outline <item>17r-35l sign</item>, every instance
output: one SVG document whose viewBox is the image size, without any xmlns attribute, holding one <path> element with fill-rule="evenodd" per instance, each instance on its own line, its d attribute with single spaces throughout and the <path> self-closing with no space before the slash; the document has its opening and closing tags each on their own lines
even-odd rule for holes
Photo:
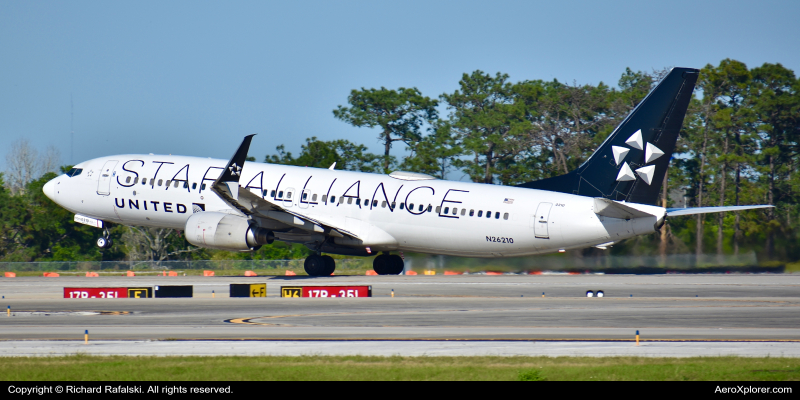
<svg viewBox="0 0 800 400">
<path fill-rule="evenodd" d="M 284 297 L 371 297 L 371 286 L 304 286 L 300 287 L 282 287 L 281 296 Z"/>
<path fill-rule="evenodd" d="M 64 298 L 128 298 L 128 288 L 76 288 L 64 287 Z"/>
</svg>

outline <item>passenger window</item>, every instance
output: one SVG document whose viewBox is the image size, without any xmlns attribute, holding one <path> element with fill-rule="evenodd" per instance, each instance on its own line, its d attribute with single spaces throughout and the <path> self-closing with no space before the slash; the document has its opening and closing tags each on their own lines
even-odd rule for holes
<svg viewBox="0 0 800 400">
<path fill-rule="evenodd" d="M 132 183 L 137 184 L 139 182 L 139 178 L 138 175 L 135 179 L 134 177 L 134 182 Z"/>
<path fill-rule="evenodd" d="M 347 202 L 348 204 L 352 204 L 353 199 L 352 197 L 348 197 L 348 201 Z"/>
<path fill-rule="evenodd" d="M 161 179 L 159 179 L 158 184 L 158 186 L 162 186 L 162 184 L 163 180 Z"/>
<path fill-rule="evenodd" d="M 461 216 L 465 216 L 466 212 L 466 209 L 461 209 Z"/>
<path fill-rule="evenodd" d="M 495 219 L 499 219 L 500 218 L 500 214 L 501 213 L 497 212 L 495 214 Z"/>
<path fill-rule="evenodd" d="M 453 210 L 453 215 L 457 215 L 457 208 L 454 207 Z"/>
<path fill-rule="evenodd" d="M 509 213 L 504 213 L 503 218 L 504 220 L 508 220 L 509 216 Z"/>
<path fill-rule="evenodd" d="M 444 212 L 444 214 L 448 214 L 449 212 L 449 207 L 445 207 Z M 437 212 L 438 214 L 438 209 L 440 209 L 440 207 L 437 207 Z"/>
<path fill-rule="evenodd" d="M 441 206 L 437 206 L 436 209 L 437 214 L 441 213 Z"/>
<path fill-rule="evenodd" d="M 204 183 L 201 185 L 201 190 L 206 190 L 207 185 Z"/>
<path fill-rule="evenodd" d="M 179 182 L 180 181 L 174 181 L 174 188 L 178 188 Z"/>
<path fill-rule="evenodd" d="M 492 211 L 491 213 L 491 211 L 487 211 L 486 216 L 486 218 L 491 218 Z"/>
<path fill-rule="evenodd" d="M 324 203 L 328 202 L 327 201 L 327 195 L 322 195 L 321 200 Z"/>
<path fill-rule="evenodd" d="M 165 186 L 168 187 L 170 186 L 171 182 L 171 180 L 167 180 Z"/>
<path fill-rule="evenodd" d="M 414 209 L 414 205 L 415 204 L 411 203 L 407 206 L 409 206 L 409 209 L 413 211 Z M 402 207 L 402 202 L 401 204 L 401 209 Z"/>
<path fill-rule="evenodd" d="M 386 201 L 382 201 L 381 206 L 382 208 L 386 208 L 387 203 Z"/>
<path fill-rule="evenodd" d="M 478 217 L 482 217 L 482 212 L 483 214 L 482 210 L 479 210 L 477 215 Z"/>
<path fill-rule="evenodd" d="M 270 197 L 273 197 L 274 199 L 275 195 L 275 190 L 272 190 L 270 193 Z"/>
<path fill-rule="evenodd" d="M 283 191 L 279 191 L 278 193 L 278 197 L 276 198 L 281 199 L 283 198 Z"/>
<path fill-rule="evenodd" d="M 126 183 L 130 183 L 131 179 L 131 178 L 129 175 L 126 179 Z"/>
<path fill-rule="evenodd" d="M 312 199 L 313 202 L 316 202 L 317 200 L 317 194 L 313 194 Z"/>
<path fill-rule="evenodd" d="M 432 206 L 430 205 L 428 205 L 427 210 L 427 212 L 431 212 L 432 210 Z"/>
<path fill-rule="evenodd" d="M 474 216 L 474 209 L 471 209 L 469 213 L 470 218 L 471 217 Z"/>
<path fill-rule="evenodd" d="M 142 180 L 142 185 L 146 185 L 147 184 L 147 180 L 146 178 Z"/>
<path fill-rule="evenodd" d="M 356 205 L 360 206 L 360 199 L 357 198 L 356 201 Z"/>
<path fill-rule="evenodd" d="M 339 200 L 339 204 L 343 204 L 344 202 L 344 197 L 340 197 Z"/>
<path fill-rule="evenodd" d="M 192 190 L 195 190 L 197 187 L 197 183 L 193 183 L 192 186 Z"/>
<path fill-rule="evenodd" d="M 402 201 L 400 204 L 400 210 L 403 210 L 404 208 L 404 204 Z"/>
<path fill-rule="evenodd" d="M 303 193 L 302 196 L 302 200 L 307 200 L 308 193 L 307 195 L 307 193 Z"/>
<path fill-rule="evenodd" d="M 266 190 L 262 190 L 262 195 L 263 197 L 267 197 L 268 191 Z"/>
<path fill-rule="evenodd" d="M 187 188 L 187 190 L 189 186 L 188 181 L 184 181 L 183 188 Z"/>
<path fill-rule="evenodd" d="M 288 199 L 286 200 L 291 199 L 292 193 L 293 192 L 287 192 L 286 195 L 286 199 Z"/>
<path fill-rule="evenodd" d="M 377 200 L 373 200 L 373 207 L 377 207 L 378 202 Z M 385 203 L 384 201 L 384 205 L 385 207 Z"/>
<path fill-rule="evenodd" d="M 423 211 L 424 209 L 424 205 L 420 204 L 418 210 L 419 211 Z"/>
</svg>

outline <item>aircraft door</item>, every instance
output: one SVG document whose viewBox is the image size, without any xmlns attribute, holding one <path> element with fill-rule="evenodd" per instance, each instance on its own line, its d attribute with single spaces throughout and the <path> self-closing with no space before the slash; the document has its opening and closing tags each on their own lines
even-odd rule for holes
<svg viewBox="0 0 800 400">
<path fill-rule="evenodd" d="M 97 194 L 102 195 L 110 195 L 110 188 L 112 181 L 115 176 L 114 168 L 118 162 L 117 160 L 110 160 L 105 163 L 100 172 L 99 175 L 97 190 Z"/>
<path fill-rule="evenodd" d="M 548 229 L 549 221 L 549 215 L 552 207 L 552 203 L 540 203 L 534 216 L 534 229 L 535 237 L 538 238 L 549 239 L 549 233 Z"/>
</svg>

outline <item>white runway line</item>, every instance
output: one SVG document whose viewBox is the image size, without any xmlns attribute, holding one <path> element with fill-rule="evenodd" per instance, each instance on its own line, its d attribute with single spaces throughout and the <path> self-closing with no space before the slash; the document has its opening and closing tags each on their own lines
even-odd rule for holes
<svg viewBox="0 0 800 400">
<path fill-rule="evenodd" d="M 0 357 L 40 357 L 74 355 L 187 356 L 298 356 L 309 355 L 332 356 L 336 355 L 399 356 L 546 356 L 550 357 L 571 356 L 605 357 L 614 356 L 666 357 L 672 358 L 730 356 L 755 357 L 800 357 L 800 342 L 643 342 L 637 347 L 631 342 L 566 342 L 460 341 L 92 341 L 87 345 L 80 341 L 0 341 Z"/>
</svg>

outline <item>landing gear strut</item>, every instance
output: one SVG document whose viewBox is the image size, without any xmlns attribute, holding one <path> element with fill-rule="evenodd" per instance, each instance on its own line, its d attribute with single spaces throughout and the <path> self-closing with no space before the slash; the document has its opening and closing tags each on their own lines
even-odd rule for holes
<svg viewBox="0 0 800 400">
<path fill-rule="evenodd" d="M 103 234 L 103 236 L 98 239 L 96 243 L 99 248 L 104 249 L 109 248 L 113 245 L 113 241 L 110 238 L 110 233 L 108 230 L 108 228 L 104 227 Z"/>
<path fill-rule="evenodd" d="M 404 260 L 399 256 L 385 253 L 377 256 L 373 261 L 373 268 L 376 273 L 380 275 L 397 275 L 403 272 L 404 268 Z"/>
<path fill-rule="evenodd" d="M 313 254 L 306 258 L 304 264 L 304 268 L 309 276 L 329 276 L 335 272 L 335 260 L 331 256 L 323 255 Z"/>
</svg>

